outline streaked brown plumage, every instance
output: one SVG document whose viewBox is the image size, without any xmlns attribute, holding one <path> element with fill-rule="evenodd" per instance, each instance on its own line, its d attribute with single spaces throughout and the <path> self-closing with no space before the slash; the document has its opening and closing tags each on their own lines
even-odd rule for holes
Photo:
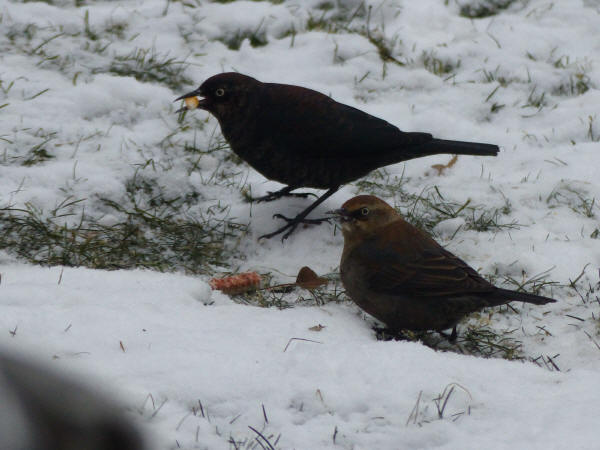
<svg viewBox="0 0 600 450">
<path fill-rule="evenodd" d="M 426 233 L 408 223 L 389 205 L 379 198 L 368 195 L 360 195 L 349 200 L 335 213 L 341 221 L 344 238 L 344 247 L 340 264 L 341 278 L 349 297 L 365 311 L 383 322 L 392 330 L 434 330 L 439 331 L 454 327 L 452 337 L 456 336 L 456 323 L 465 315 L 489 306 L 496 306 L 516 300 L 539 305 L 557 301 L 550 298 L 496 287 L 480 276 L 473 268 L 438 244 Z"/>
<path fill-rule="evenodd" d="M 364 176 L 376 168 L 410 159 L 442 153 L 489 156 L 495 156 L 499 150 L 497 145 L 436 139 L 429 133 L 404 132 L 387 122 L 352 107 L 339 103 L 319 92 L 298 86 L 261 82 L 251 77 L 237 73 L 224 73 L 210 77 L 199 88 L 180 97 L 176 100 L 199 96 L 204 97 L 196 105 L 214 115 L 219 122 L 223 134 L 234 152 L 267 178 L 288 185 L 281 190 L 254 200 L 267 201 L 290 195 L 307 196 L 290 192 L 302 186 L 328 190 L 293 220 L 277 215 L 288 222 L 283 228 L 261 237 L 270 237 L 286 231 L 284 239 L 302 222 L 316 223 L 326 219 L 305 220 L 309 213 L 344 184 Z"/>
</svg>

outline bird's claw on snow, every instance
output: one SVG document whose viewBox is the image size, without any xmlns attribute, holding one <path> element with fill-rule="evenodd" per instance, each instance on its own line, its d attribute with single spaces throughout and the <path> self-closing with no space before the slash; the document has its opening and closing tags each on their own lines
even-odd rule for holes
<svg viewBox="0 0 600 450">
<path fill-rule="evenodd" d="M 283 195 L 276 192 L 268 191 L 266 195 L 258 197 L 251 197 L 249 201 L 259 203 L 262 202 L 267 202 L 275 200 L 281 197 Z"/>
<path fill-rule="evenodd" d="M 457 328 L 458 327 L 454 326 L 451 333 L 449 334 L 445 332 L 442 331 L 438 331 L 438 334 L 445 338 L 451 343 L 457 342 L 456 341 L 458 336 L 457 332 Z"/>
<path fill-rule="evenodd" d="M 289 224 L 293 223 L 297 225 L 301 223 L 306 224 L 320 224 L 323 222 L 328 222 L 332 218 L 326 217 L 328 218 L 310 219 L 306 219 L 301 217 L 289 218 L 280 214 L 275 214 L 271 217 L 274 218 L 281 219 L 285 221 Z"/>
<path fill-rule="evenodd" d="M 289 193 L 284 195 L 290 197 L 303 198 L 307 198 L 311 196 L 317 198 L 319 197 L 315 194 L 310 192 L 303 192 L 299 193 Z"/>
<path fill-rule="evenodd" d="M 320 224 L 324 222 L 329 222 L 330 218 L 308 219 L 301 217 L 297 216 L 293 218 L 289 218 L 280 214 L 275 214 L 271 217 L 281 219 L 287 222 L 287 224 L 271 233 L 263 235 L 258 238 L 260 240 L 264 239 L 268 239 L 282 233 L 287 230 L 287 231 L 282 237 L 282 242 L 290 236 L 299 224 L 314 224 L 312 225 Z"/>
<path fill-rule="evenodd" d="M 249 200 L 252 202 L 258 202 L 256 203 L 264 202 L 268 202 L 276 200 L 285 196 L 286 197 L 307 198 L 310 196 L 318 197 L 313 193 L 294 193 L 278 191 L 273 192 L 269 190 L 266 195 L 259 197 L 254 198 L 254 197 Z"/>
<path fill-rule="evenodd" d="M 298 225 L 300 223 L 289 223 L 282 227 L 280 228 L 271 233 L 266 234 L 262 235 L 258 238 L 258 240 L 267 239 L 269 239 L 289 229 L 282 237 L 282 242 L 290 236 Z"/>
</svg>

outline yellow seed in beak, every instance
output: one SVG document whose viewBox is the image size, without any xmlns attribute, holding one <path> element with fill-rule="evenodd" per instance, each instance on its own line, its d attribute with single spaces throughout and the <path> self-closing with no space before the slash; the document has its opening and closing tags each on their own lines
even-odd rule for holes
<svg viewBox="0 0 600 450">
<path fill-rule="evenodd" d="M 198 97 L 192 96 L 193 97 L 188 97 L 184 99 L 184 100 L 187 110 L 193 110 L 197 108 L 199 104 L 199 100 Z"/>
</svg>

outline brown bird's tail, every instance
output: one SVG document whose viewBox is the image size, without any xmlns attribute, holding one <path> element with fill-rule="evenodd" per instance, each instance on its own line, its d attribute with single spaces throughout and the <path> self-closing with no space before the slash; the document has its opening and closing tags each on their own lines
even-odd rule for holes
<svg viewBox="0 0 600 450">
<path fill-rule="evenodd" d="M 495 292 L 507 300 L 512 301 L 520 301 L 533 304 L 540 305 L 557 302 L 556 300 L 551 298 L 540 296 L 533 294 L 522 292 L 518 292 L 506 289 L 496 288 L 499 289 Z"/>
<path fill-rule="evenodd" d="M 482 143 L 468 142 L 437 139 L 432 139 L 419 148 L 422 149 L 433 154 L 438 153 L 466 155 L 495 156 L 499 153 L 499 148 L 497 145 Z"/>
</svg>

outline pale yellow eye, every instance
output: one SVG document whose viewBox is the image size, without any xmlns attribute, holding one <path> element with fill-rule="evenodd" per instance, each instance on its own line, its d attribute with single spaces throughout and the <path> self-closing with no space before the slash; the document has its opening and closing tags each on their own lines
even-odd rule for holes
<svg viewBox="0 0 600 450">
<path fill-rule="evenodd" d="M 220 97 L 224 95 L 225 93 L 224 89 L 220 88 L 218 88 L 217 90 L 216 88 L 215 95 Z"/>
<path fill-rule="evenodd" d="M 361 210 L 361 214 L 364 216 L 367 216 L 369 213 L 369 209 L 365 207 L 364 206 Z"/>
</svg>

